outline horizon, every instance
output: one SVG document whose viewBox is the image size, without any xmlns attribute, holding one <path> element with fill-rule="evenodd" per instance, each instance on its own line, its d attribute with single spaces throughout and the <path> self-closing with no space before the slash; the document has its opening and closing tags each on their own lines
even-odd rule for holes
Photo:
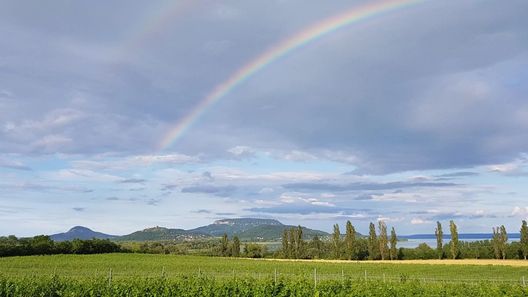
<svg viewBox="0 0 528 297">
<path fill-rule="evenodd" d="M 214 221 L 209 224 L 205 225 L 195 226 L 191 228 L 178 228 L 178 226 L 162 226 L 158 225 L 145 227 L 141 229 L 131 231 L 127 233 L 121 234 L 114 234 L 103 231 L 105 230 L 100 230 L 89 227 L 91 226 L 76 225 L 54 234 L 35 234 L 31 236 L 44 235 L 53 235 L 63 233 L 67 233 L 76 228 L 82 228 L 87 229 L 91 231 L 119 237 L 131 234 L 138 231 L 142 231 L 154 228 L 179 229 L 189 231 L 201 227 L 214 224 L 218 221 L 226 220 L 247 219 L 260 219 L 262 218 L 246 217 L 238 217 L 240 218 L 219 219 Z M 409 233 L 401 234 L 397 233 L 398 236 L 406 237 L 411 236 L 420 236 L 424 235 L 429 236 L 435 236 L 434 231 L 430 233 Z M 463 237 L 465 235 L 475 235 L 480 234 L 491 235 L 491 232 L 474 232 L 470 233 L 464 232 L 458 232 L 458 235 Z M 356 232 L 364 236 L 368 233 L 368 226 L 363 230 L 357 226 L 353 226 L 356 228 Z M 311 228 L 309 229 L 323 231 L 328 233 L 329 235 L 332 234 L 332 228 L 327 229 L 323 228 Z M 445 230 L 442 238 L 449 238 L 451 234 L 449 230 Z M 268 219 L 266 220 L 273 220 L 278 222 L 286 226 L 298 226 L 294 224 L 291 225 L 282 223 L 281 221 L 274 219 Z M 520 232 L 510 232 L 507 230 L 509 236 L 513 235 L 515 236 L 520 235 Z M 339 227 L 344 232 L 345 227 L 344 225 Z M 0 238 L 2 236 L 17 235 L 13 234 L 5 235 L 0 234 Z M 340 234 L 344 237 L 344 233 Z M 417 241 L 421 238 L 416 238 Z M 304 228 L 307 226 L 300 226 Z M 445 227 L 444 225 L 441 226 Z"/>
<path fill-rule="evenodd" d="M 189 229 L 223 219 L 246 217 L 276 219 L 282 223 L 330 232 L 333 224 L 343 225 L 349 219 L 361 234 L 367 231 L 369 222 L 384 221 L 399 234 L 431 234 L 439 220 L 447 231 L 449 219 L 456 221 L 459 233 L 489 233 L 492 227 L 503 225 L 514 234 L 528 217 L 528 20 L 528 1 L 486 2 L 471 0 L 451 2 L 403 0 L 317 2 L 301 0 L 235 3 L 182 0 L 176 2 L 48 3 L 44 5 L 7 0 L 0 11 L 0 236 L 14 234 L 20 237 L 63 232 L 76 225 L 109 234 L 127 234 L 153 225 Z"/>
</svg>

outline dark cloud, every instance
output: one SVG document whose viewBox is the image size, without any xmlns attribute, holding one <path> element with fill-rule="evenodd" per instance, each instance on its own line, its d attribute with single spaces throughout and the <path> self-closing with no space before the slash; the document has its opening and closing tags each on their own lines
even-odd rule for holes
<svg viewBox="0 0 528 297">
<path fill-rule="evenodd" d="M 388 183 L 357 183 L 341 184 L 319 183 L 294 183 L 281 185 L 282 187 L 288 190 L 301 191 L 327 191 L 332 192 L 355 191 L 370 191 L 389 190 L 409 188 L 418 188 L 451 187 L 459 185 L 454 183 L 426 182 L 392 182 Z"/>
<path fill-rule="evenodd" d="M 229 212 L 217 212 L 219 213 L 215 213 L 215 215 L 222 216 L 233 216 L 237 215 L 237 213 Z"/>
<path fill-rule="evenodd" d="M 182 188 L 181 192 L 184 193 L 200 193 L 213 194 L 218 196 L 225 197 L 231 195 L 232 193 L 236 191 L 237 187 L 236 187 L 232 185 L 223 186 L 205 185 L 197 185 L 199 186 L 194 186 L 186 187 Z"/>
<path fill-rule="evenodd" d="M 133 183 L 131 184 L 138 183 L 144 183 L 148 180 L 143 179 L 133 178 L 128 178 L 130 179 L 125 179 L 118 182 L 121 183 Z"/>
<path fill-rule="evenodd" d="M 245 146 L 263 149 L 289 150 L 293 148 L 305 151 L 316 157 L 328 158 L 338 152 L 353 156 L 356 173 L 386 173 L 410 170 L 465 167 L 510 161 L 528 148 L 527 100 L 528 39 L 525 33 L 528 22 L 523 13 L 528 7 L 527 1 L 515 0 L 508 3 L 469 1 L 448 3 L 426 2 L 341 28 L 269 65 L 224 96 L 222 103 L 208 110 L 172 150 L 204 154 L 204 159 L 228 158 L 251 151 L 254 157 L 259 151 L 239 149 Z M 334 1 L 331 5 L 296 0 L 262 4 L 251 2 L 237 4 L 219 3 L 209 6 L 193 3 L 192 13 L 170 21 L 159 34 L 145 37 L 146 43 L 126 42 L 140 32 L 131 32 L 157 3 L 96 5 L 74 4 L 65 9 L 51 5 L 37 11 L 15 1 L 8 1 L 0 13 L 0 53 L 2 72 L 0 76 L 2 97 L 0 113 L 0 152 L 43 154 L 62 153 L 150 152 L 156 149 L 168 129 L 189 114 L 205 95 L 267 48 L 310 25 L 354 7 L 347 1 Z M 122 11 L 133 18 L 114 18 L 111 11 Z M 64 26 L 74 19 L 77 26 Z M 98 21 L 96 25 L 91 21 L 96 14 Z"/>
<path fill-rule="evenodd" d="M 444 174 L 436 175 L 436 177 L 443 178 L 449 178 L 464 177 L 468 177 L 477 176 L 480 174 L 476 172 L 462 171 L 461 172 L 457 172 L 449 173 Z"/>
<path fill-rule="evenodd" d="M 319 214 L 346 214 L 344 215 L 362 214 L 366 213 L 370 211 L 369 209 L 357 209 L 341 207 L 306 204 L 293 203 L 291 204 L 283 204 L 278 206 L 266 207 L 258 207 L 246 209 L 248 211 L 256 213 L 284 214 L 300 214 L 304 215 L 321 213 Z"/>
<path fill-rule="evenodd" d="M 192 211 L 192 213 L 201 214 L 208 214 L 213 213 L 209 210 L 203 209 L 198 209 L 200 210 L 196 210 Z"/>
</svg>

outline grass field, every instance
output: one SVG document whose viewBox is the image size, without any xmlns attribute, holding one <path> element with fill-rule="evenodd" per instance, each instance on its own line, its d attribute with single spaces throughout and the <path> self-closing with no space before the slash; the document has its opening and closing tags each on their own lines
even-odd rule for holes
<svg viewBox="0 0 528 297">
<path fill-rule="evenodd" d="M 504 262 L 511 265 L 490 265 L 498 262 L 487 265 L 467 265 L 474 262 L 455 261 L 453 265 L 444 262 L 432 261 L 428 263 L 393 263 L 338 261 L 312 261 L 260 260 L 233 258 L 135 254 L 105 254 L 101 255 L 61 255 L 0 258 L 0 297 L 14 297 L 45 296 L 49 297 L 70 296 L 104 297 L 117 296 L 194 296 L 362 296 L 366 297 L 411 296 L 458 296 L 462 297 L 473 296 L 528 296 L 528 287 L 523 282 L 523 277 L 528 277 L 528 267 L 516 262 Z"/>
<path fill-rule="evenodd" d="M 324 261 L 258 260 L 233 258 L 163 255 L 133 254 L 104 254 L 102 255 L 69 255 L 35 256 L 0 258 L 0 273 L 6 276 L 53 275 L 82 278 L 87 277 L 103 277 L 108 275 L 111 269 L 113 278 L 146 277 L 157 277 L 163 275 L 169 278 L 178 277 L 184 275 L 195 275 L 199 273 L 219 278 L 226 277 L 261 277 L 274 276 L 276 270 L 279 277 L 300 277 L 313 278 L 315 270 L 319 279 L 338 279 L 344 278 L 360 279 L 364 278 L 366 273 L 368 279 L 398 279 L 403 277 L 411 279 L 447 281 L 505 281 L 514 283 L 519 282 L 524 276 L 528 282 L 528 266 L 524 266 L 528 261 L 510 261 L 450 260 L 403 261 L 404 265 L 386 262 Z M 455 263 L 459 265 L 447 265 Z"/>
</svg>

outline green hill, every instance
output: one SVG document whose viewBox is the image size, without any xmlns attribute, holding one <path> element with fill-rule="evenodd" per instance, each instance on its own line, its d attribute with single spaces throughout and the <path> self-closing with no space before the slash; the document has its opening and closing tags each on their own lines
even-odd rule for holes
<svg viewBox="0 0 528 297">
<path fill-rule="evenodd" d="M 197 233 L 190 232 L 182 229 L 172 229 L 161 227 L 152 227 L 154 228 L 149 228 L 116 238 L 116 240 L 123 241 L 164 241 L 168 240 L 175 241 L 182 241 L 187 240 L 202 239 L 210 236 L 205 234 Z"/>
</svg>

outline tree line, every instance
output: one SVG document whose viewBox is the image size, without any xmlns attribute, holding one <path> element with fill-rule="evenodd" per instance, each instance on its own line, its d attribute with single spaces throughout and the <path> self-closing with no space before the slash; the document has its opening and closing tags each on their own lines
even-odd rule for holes
<svg viewBox="0 0 528 297">
<path fill-rule="evenodd" d="M 278 258 L 295 259 L 332 259 L 355 260 L 438 259 L 459 259 L 464 258 L 487 259 L 493 258 L 500 259 L 528 259 L 528 223 L 523 219 L 520 231 L 520 242 L 508 242 L 508 235 L 505 226 L 493 227 L 493 235 L 491 240 L 486 240 L 467 242 L 459 241 L 458 228 L 453 219 L 449 223 L 450 241 L 444 245 L 444 235 L 441 222 L 438 222 L 435 230 L 436 240 L 436 250 L 424 243 L 415 248 L 397 248 L 398 238 L 394 227 L 392 227 L 389 235 L 386 223 L 380 220 L 377 225 L 370 222 L 368 235 L 364 236 L 359 235 L 350 221 L 346 221 L 345 234 L 341 234 L 338 223 L 334 225 L 333 232 L 328 240 L 321 240 L 318 236 L 314 236 L 310 241 L 304 241 L 301 226 L 284 230 L 281 242 L 281 248 L 273 256 Z"/>
<path fill-rule="evenodd" d="M 0 257 L 13 256 L 38 255 L 65 254 L 95 254 L 104 253 L 123 252 L 122 248 L 117 244 L 109 240 L 97 239 L 84 240 L 76 239 L 72 241 L 66 241 L 56 242 L 51 240 L 49 236 L 40 235 L 30 238 L 17 238 L 16 236 L 0 237 Z"/>
</svg>

